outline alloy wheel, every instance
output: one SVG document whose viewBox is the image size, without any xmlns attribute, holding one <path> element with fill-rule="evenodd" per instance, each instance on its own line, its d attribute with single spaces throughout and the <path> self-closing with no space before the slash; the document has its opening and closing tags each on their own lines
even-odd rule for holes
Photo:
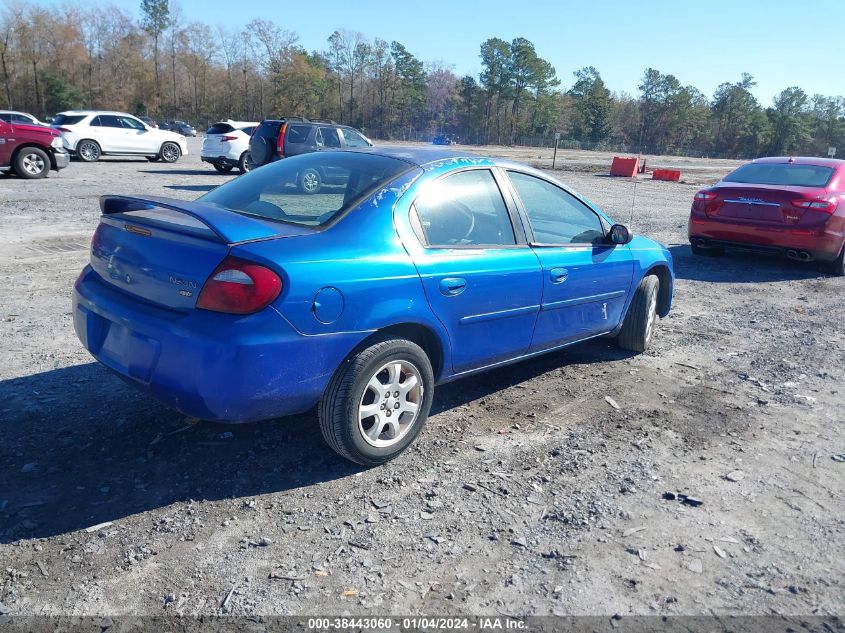
<svg viewBox="0 0 845 633">
<path fill-rule="evenodd" d="M 389 447 L 400 441 L 408 432 L 418 419 L 419 408 L 423 401 L 423 381 L 420 373 L 416 366 L 406 360 L 393 360 L 380 367 L 368 381 L 359 404 L 359 429 L 363 438 L 368 444 L 378 447 Z"/>
<path fill-rule="evenodd" d="M 46 164 L 42 156 L 35 153 L 29 153 L 24 156 L 21 162 L 21 164 L 24 170 L 31 175 L 36 176 L 42 173 L 45 169 Z"/>
</svg>

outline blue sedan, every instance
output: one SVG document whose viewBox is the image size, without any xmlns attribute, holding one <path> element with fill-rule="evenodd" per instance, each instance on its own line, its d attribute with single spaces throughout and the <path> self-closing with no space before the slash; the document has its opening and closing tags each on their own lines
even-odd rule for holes
<svg viewBox="0 0 845 633">
<path fill-rule="evenodd" d="M 624 349 L 644 351 L 652 336 L 657 317 L 669 314 L 674 280 L 671 256 L 664 247 L 613 222 L 597 208 L 553 178 L 521 164 L 438 149 L 379 148 L 356 151 L 325 151 L 289 158 L 246 174 L 191 202 L 154 197 L 103 196 L 90 259 L 74 286 L 73 311 L 76 334 L 93 356 L 125 380 L 191 417 L 240 423 L 304 412 L 318 404 L 319 425 L 329 445 L 343 457 L 370 466 L 393 459 L 417 437 L 427 419 L 436 385 L 600 336 L 613 335 Z"/>
</svg>

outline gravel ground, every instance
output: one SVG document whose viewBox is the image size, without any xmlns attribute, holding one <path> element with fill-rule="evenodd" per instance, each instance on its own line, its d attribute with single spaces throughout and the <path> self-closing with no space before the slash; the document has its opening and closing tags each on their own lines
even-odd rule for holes
<svg viewBox="0 0 845 633">
<path fill-rule="evenodd" d="M 389 465 L 367 470 L 343 462 L 322 443 L 314 414 L 240 426 L 194 424 L 128 387 L 89 357 L 73 335 L 69 297 L 98 217 L 97 196 L 104 193 L 149 193 L 190 199 L 230 179 L 198 162 L 199 141 L 192 141 L 192 153 L 173 166 L 112 158 L 93 165 L 74 163 L 60 174 L 34 183 L 0 176 L 0 611 L 13 614 L 516 614 L 842 614 L 845 598 L 844 464 L 832 457 L 843 452 L 844 281 L 819 274 L 809 265 L 749 255 L 693 259 L 685 242 L 688 205 L 699 183 L 714 180 L 734 166 L 729 160 L 649 159 L 649 166 L 679 166 L 685 173 L 681 184 L 606 178 L 607 154 L 559 153 L 557 175 L 633 229 L 670 245 L 678 274 L 675 308 L 645 355 L 629 355 L 604 339 L 438 388 L 429 424 L 410 451 Z M 550 166 L 551 151 L 499 149 L 500 154 Z"/>
</svg>

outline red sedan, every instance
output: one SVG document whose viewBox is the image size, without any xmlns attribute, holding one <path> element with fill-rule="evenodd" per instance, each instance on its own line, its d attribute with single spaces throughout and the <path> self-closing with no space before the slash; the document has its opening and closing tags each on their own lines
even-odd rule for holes
<svg viewBox="0 0 845 633">
<path fill-rule="evenodd" d="M 721 254 L 726 247 L 780 254 L 799 261 L 817 261 L 820 269 L 838 276 L 845 275 L 843 264 L 843 250 L 845 246 L 845 160 L 772 157 L 755 160 L 740 167 L 713 186 L 695 193 L 689 221 L 689 239 L 694 254 Z"/>
</svg>

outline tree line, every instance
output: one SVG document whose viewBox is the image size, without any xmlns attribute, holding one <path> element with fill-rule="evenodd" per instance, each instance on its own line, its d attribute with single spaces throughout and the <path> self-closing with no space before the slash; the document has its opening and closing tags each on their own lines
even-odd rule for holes
<svg viewBox="0 0 845 633">
<path fill-rule="evenodd" d="M 481 74 L 459 77 L 447 64 L 420 60 L 400 42 L 367 37 L 356 31 L 340 29 L 328 35 L 323 50 L 307 51 L 299 43 L 297 34 L 267 19 L 254 19 L 241 30 L 186 20 L 168 0 L 141 0 L 140 20 L 116 5 L 46 7 L 12 0 L 0 14 L 0 106 L 45 117 L 72 108 L 116 109 L 163 119 L 184 119 L 202 126 L 219 119 L 254 120 L 281 115 L 331 119 L 351 125 L 376 138 L 428 140 L 435 134 L 452 134 L 465 143 L 551 145 L 557 131 L 563 147 L 749 158 L 769 154 L 826 154 L 829 146 L 845 147 L 845 100 L 842 96 L 808 95 L 798 87 L 787 87 L 766 107 L 753 96 L 754 78 L 744 72 L 736 82 L 723 82 L 711 96 L 651 67 L 645 70 L 635 95 L 611 91 L 593 66 L 576 70 L 568 89 L 530 40 L 490 38 L 480 44 Z"/>
</svg>

